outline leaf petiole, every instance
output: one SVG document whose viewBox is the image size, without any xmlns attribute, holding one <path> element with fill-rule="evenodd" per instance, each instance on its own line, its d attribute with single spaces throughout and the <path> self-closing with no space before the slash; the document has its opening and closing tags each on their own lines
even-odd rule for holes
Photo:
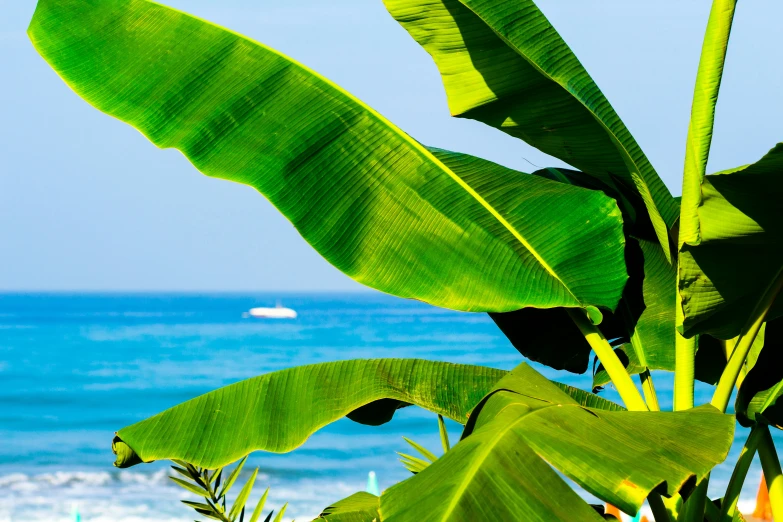
<svg viewBox="0 0 783 522">
<path fill-rule="evenodd" d="M 712 399 L 711 404 L 725 413 L 731 394 L 745 364 L 745 360 L 764 322 L 767 315 L 783 285 L 783 266 L 781 266 L 772 282 L 765 291 L 748 320 L 741 333 L 718 383 Z"/>
<path fill-rule="evenodd" d="M 589 321 L 585 313 L 577 309 L 568 309 L 568 313 L 587 341 L 606 370 L 627 408 L 632 411 L 649 411 L 647 405 L 632 380 L 625 367 L 601 331 Z"/>
<path fill-rule="evenodd" d="M 764 425 L 759 428 L 761 432 L 761 437 L 758 446 L 758 451 L 765 478 L 768 486 L 770 504 L 774 520 L 783 520 L 783 473 L 772 437 L 767 426 Z"/>
<path fill-rule="evenodd" d="M 740 493 L 752 461 L 754 457 L 763 434 L 763 427 L 759 425 L 755 425 L 751 431 L 741 452 L 734 469 L 721 504 L 719 522 L 731 522 L 734 518 Z"/>
</svg>

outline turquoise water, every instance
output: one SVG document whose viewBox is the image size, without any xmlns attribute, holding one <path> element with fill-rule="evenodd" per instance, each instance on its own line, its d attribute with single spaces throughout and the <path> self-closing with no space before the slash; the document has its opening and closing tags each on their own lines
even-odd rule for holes
<svg viewBox="0 0 783 522">
<path fill-rule="evenodd" d="M 8 493 L 0 506 L 0 522 L 67 521 L 77 509 L 85 522 L 168 522 L 194 520 L 190 512 L 177 501 L 185 496 L 167 482 L 165 464 L 158 463 L 121 470 L 113 469 L 110 442 L 114 431 L 202 393 L 245 378 L 291 366 L 342 359 L 380 357 L 414 357 L 484 365 L 510 369 L 523 360 L 486 315 L 453 312 L 373 293 L 338 295 L 77 295 L 55 294 L 0 295 L 0 487 Z M 401 436 L 406 435 L 436 451 L 440 447 L 434 415 L 410 407 L 400 411 L 390 424 L 368 428 L 343 419 L 316 434 L 301 448 L 287 455 L 254 454 L 248 464 L 262 468 L 260 485 L 269 485 L 271 508 L 290 501 L 287 519 L 309 520 L 329 503 L 366 487 L 368 471 L 375 470 L 381 489 L 410 475 L 396 460 L 395 451 L 409 451 Z M 243 318 L 242 313 L 254 306 L 274 305 L 277 298 L 300 313 L 296 320 L 272 321 Z M 716 468 L 711 484 L 715 494 L 723 490 L 746 432 L 740 429 L 728 464 Z M 590 375 L 579 376 L 543 369 L 548 377 L 589 389 Z M 755 462 L 743 498 L 754 498 L 761 470 Z M 668 399 L 672 393 L 669 375 L 656 375 L 659 396 Z M 711 390 L 705 386 L 698 389 L 697 402 L 708 402 Z M 452 424 L 453 439 L 459 436 L 459 426 Z M 613 389 L 602 394 L 616 400 Z"/>
</svg>

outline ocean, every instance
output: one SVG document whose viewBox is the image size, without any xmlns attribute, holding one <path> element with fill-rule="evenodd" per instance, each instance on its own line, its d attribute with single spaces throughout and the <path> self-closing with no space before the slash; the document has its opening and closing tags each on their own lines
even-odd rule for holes
<svg viewBox="0 0 783 522">
<path fill-rule="evenodd" d="M 485 314 L 457 313 L 372 292 L 345 294 L 0 294 L 0 493 L 0 522 L 64 522 L 78 519 L 84 522 L 192 522 L 195 514 L 178 500 L 194 498 L 168 481 L 166 463 L 153 463 L 124 470 L 114 469 L 110 444 L 114 431 L 210 390 L 256 375 L 298 365 L 344 359 L 390 357 L 431 359 L 511 369 L 524 360 Z M 397 460 L 396 451 L 411 452 L 402 437 L 408 437 L 439 453 L 440 445 L 435 415 L 408 407 L 398 412 L 393 421 L 381 427 L 363 426 L 343 419 L 314 434 L 302 447 L 286 455 L 254 453 L 244 469 L 261 468 L 253 501 L 269 486 L 269 509 L 290 503 L 284 520 L 309 521 L 331 502 L 365 489 L 369 470 L 376 473 L 382 489 L 410 475 Z M 748 430 L 738 429 L 730 457 L 712 473 L 711 495 L 721 496 Z M 253 306 L 274 306 L 277 299 L 300 314 L 296 320 L 263 320 L 243 318 L 243 313 Z M 589 390 L 591 377 L 536 367 L 550 378 Z M 742 495 L 741 507 L 747 510 L 753 504 L 760 477 L 760 467 L 756 459 Z M 655 373 L 656 386 L 664 407 L 671 405 L 671 374 Z M 711 387 L 697 386 L 697 403 L 709 402 Z M 455 422 L 449 425 L 453 443 L 458 439 L 461 428 Z M 602 394 L 610 399 L 619 400 L 610 386 Z M 776 441 L 783 441 L 775 429 Z"/>
</svg>

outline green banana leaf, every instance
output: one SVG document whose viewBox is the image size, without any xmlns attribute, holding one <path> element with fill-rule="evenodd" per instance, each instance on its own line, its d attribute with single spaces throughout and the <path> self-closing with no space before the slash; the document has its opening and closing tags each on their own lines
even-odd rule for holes
<svg viewBox="0 0 783 522">
<path fill-rule="evenodd" d="M 572 401 L 581 406 L 588 408 L 610 411 L 627 411 L 625 407 L 597 395 L 578 388 L 576 388 L 554 381 L 549 381 L 549 383 L 555 385 L 568 395 Z"/>
<path fill-rule="evenodd" d="M 621 216 L 613 201 L 601 194 L 542 180 L 469 156 L 425 148 L 372 109 L 321 76 L 277 52 L 247 38 L 178 11 L 146 0 L 40 0 L 28 31 L 35 48 L 74 91 L 95 107 L 137 128 L 158 147 L 179 149 L 203 174 L 249 185 L 262 192 L 294 225 L 305 239 L 333 265 L 359 282 L 388 293 L 465 311 L 508 311 L 526 307 L 584 307 L 596 318 L 597 307 L 614 309 L 627 279 L 622 257 Z"/>
<path fill-rule="evenodd" d="M 749 427 L 758 422 L 771 425 L 783 430 L 783 400 L 779 400 L 783 394 L 783 367 L 780 363 L 781 352 L 783 351 L 783 318 L 771 322 L 767 322 L 763 339 L 763 348 L 757 354 L 754 362 L 749 354 L 748 360 L 752 363 L 738 390 L 735 402 L 735 409 L 738 421 L 745 427 Z"/>
<path fill-rule="evenodd" d="M 119 431 L 113 445 L 117 458 L 115 465 L 121 467 L 163 459 L 175 459 L 212 469 L 231 463 L 253 451 L 288 452 L 303 444 L 312 433 L 368 404 L 381 399 L 394 399 L 392 413 L 404 403 L 416 405 L 465 424 L 471 410 L 507 372 L 484 367 L 411 359 L 376 359 L 343 361 L 297 367 L 266 374 L 227 386 L 193 399 Z M 378 424 L 376 415 L 370 423 Z"/>
<path fill-rule="evenodd" d="M 412 510 L 417 509 L 423 521 L 470 520 L 513 520 L 513 513 L 529 513 L 529 520 L 589 520 L 586 503 L 568 494 L 566 484 L 549 468 L 550 464 L 588 491 L 628 513 L 635 514 L 652 490 L 671 496 L 681 491 L 684 495 L 717 464 L 725 459 L 733 439 L 734 418 L 708 405 L 685 412 L 642 412 L 610 411 L 579 406 L 567 395 L 524 363 L 502 379 L 472 413 L 460 443 L 417 475 L 385 491 L 381 497 L 382 520 L 399 521 L 415 520 Z M 484 502 L 484 498 L 498 498 L 498 502 Z"/>
<path fill-rule="evenodd" d="M 702 195 L 698 210 L 698 244 L 686 243 L 681 247 L 679 280 L 684 318 L 682 329 L 686 337 L 702 333 L 708 333 L 724 340 L 737 336 L 763 294 L 772 283 L 783 264 L 783 207 L 778 198 L 768 196 L 783 193 L 783 143 L 780 143 L 754 164 L 706 176 L 702 184 Z M 769 311 L 766 319 L 771 320 L 783 314 L 783 299 L 777 299 Z"/>
<path fill-rule="evenodd" d="M 616 190 L 595 177 L 585 173 L 566 169 L 549 168 L 537 171 L 532 174 L 567 184 L 601 191 L 616 200 L 623 214 L 626 239 L 625 261 L 630 276 L 616 313 L 605 313 L 599 328 L 607 339 L 615 339 L 614 343 L 630 343 L 636 352 L 631 358 L 640 364 L 638 368 L 628 368 L 636 373 L 643 372 L 645 368 L 674 371 L 675 297 L 676 272 L 656 240 L 652 226 L 633 216 L 646 216 L 643 203 L 633 192 Z M 591 348 L 564 309 L 540 309 L 526 308 L 519 311 L 489 314 L 519 352 L 529 359 L 559 369 L 564 369 L 576 373 L 584 373 L 589 365 Z"/>
<path fill-rule="evenodd" d="M 485 367 L 410 359 L 376 359 L 344 361 L 303 366 L 266 374 L 227 386 L 193 399 L 119 431 L 112 446 L 117 456 L 115 466 L 122 467 L 163 459 L 179 459 L 207 468 L 220 467 L 256 450 L 287 452 L 299 446 L 318 429 L 345 416 L 362 424 L 379 425 L 391 420 L 397 409 L 413 404 L 448 417 L 463 424 L 468 421 L 470 412 L 508 372 Z M 610 411 L 623 411 L 621 406 L 597 396 L 561 383 L 550 383 L 562 393 L 579 405 Z M 245 437 L 236 437 L 237 426 L 244 426 Z"/>
<path fill-rule="evenodd" d="M 385 522 L 462 522 L 519 520 L 520 514 L 525 514 L 525 521 L 547 522 L 556 520 L 563 522 L 603 522 L 604 518 L 574 492 L 525 442 L 513 428 L 522 418 L 518 411 L 512 410 L 501 416 L 498 423 L 485 427 L 455 446 L 441 458 L 416 475 L 384 491 L 381 497 L 381 519 Z"/>
<path fill-rule="evenodd" d="M 606 182 L 600 178 L 589 173 L 570 169 L 550 167 L 534 171 L 533 175 L 542 177 L 557 182 L 603 192 L 615 200 L 623 214 L 625 235 L 655 243 L 657 239 L 655 230 L 647 212 L 644 202 L 634 188 L 616 180 L 613 184 Z M 678 204 L 675 198 L 671 198 L 671 204 L 677 208 Z"/>
<path fill-rule="evenodd" d="M 583 66 L 532 0 L 383 0 L 390 13 L 433 58 L 442 76 L 451 114 L 480 121 L 521 139 L 542 151 L 595 176 L 611 186 L 625 185 L 632 188 L 641 199 L 666 257 L 670 258 L 668 231 L 676 219 L 678 210 L 669 192 L 628 130 Z"/>
<path fill-rule="evenodd" d="M 625 293 L 618 311 L 631 334 L 629 340 L 641 364 L 647 368 L 674 371 L 675 359 L 675 328 L 676 270 L 666 259 L 659 245 L 653 242 L 642 239 L 635 239 L 639 246 L 636 254 L 630 248 L 628 258 L 636 259 L 634 266 L 642 265 L 642 271 L 636 270 L 636 281 L 642 277 L 641 291 L 631 288 Z M 642 260 L 638 261 L 640 251 Z"/>
<path fill-rule="evenodd" d="M 627 239 L 625 255 L 629 278 L 618 309 L 607 322 L 616 325 L 613 330 L 603 332 L 607 339 L 617 338 L 630 344 L 642 369 L 646 368 L 673 371 L 674 367 L 675 288 L 676 282 L 676 271 L 668 261 L 665 252 L 656 241 L 650 222 L 645 223 L 646 215 L 642 201 L 637 195 L 618 184 L 617 190 L 586 173 L 564 169 L 550 169 L 535 172 L 534 174 L 578 186 L 600 190 L 616 200 L 623 214 Z"/>
<path fill-rule="evenodd" d="M 350 496 L 333 504 L 325 509 L 313 522 L 321 521 L 336 522 L 371 522 L 381 520 L 378 512 L 379 506 L 379 497 L 365 492 L 358 492 Z"/>
</svg>

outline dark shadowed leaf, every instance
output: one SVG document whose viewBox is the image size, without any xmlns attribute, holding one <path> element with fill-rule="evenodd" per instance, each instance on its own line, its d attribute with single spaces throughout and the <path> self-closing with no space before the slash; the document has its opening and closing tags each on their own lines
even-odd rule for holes
<svg viewBox="0 0 783 522">
<path fill-rule="evenodd" d="M 683 332 L 688 336 L 706 332 L 724 340 L 737 336 L 758 302 L 783 266 L 783 206 L 775 195 L 783 194 L 783 144 L 778 144 L 756 163 L 705 177 L 697 214 L 696 240 L 681 246 L 680 267 L 680 285 L 684 315 Z M 766 317 L 771 320 L 783 314 L 783 299 L 777 299 Z"/>
<path fill-rule="evenodd" d="M 588 367 L 591 349 L 583 336 L 568 314 L 566 309 L 559 308 L 547 309 L 525 308 L 518 311 L 488 314 L 515 348 L 524 356 L 532 361 L 546 365 L 558 370 L 565 370 L 575 373 L 584 373 Z M 604 313 L 604 323 L 607 319 L 608 313 Z"/>
<path fill-rule="evenodd" d="M 744 379 L 738 391 L 735 403 L 735 409 L 739 422 L 744 426 L 748 427 L 757 422 L 771 425 L 779 428 L 783 428 L 783 377 L 783 326 L 783 319 L 778 319 L 767 323 L 764 334 L 763 347 L 757 355 L 755 362 Z"/>
</svg>

